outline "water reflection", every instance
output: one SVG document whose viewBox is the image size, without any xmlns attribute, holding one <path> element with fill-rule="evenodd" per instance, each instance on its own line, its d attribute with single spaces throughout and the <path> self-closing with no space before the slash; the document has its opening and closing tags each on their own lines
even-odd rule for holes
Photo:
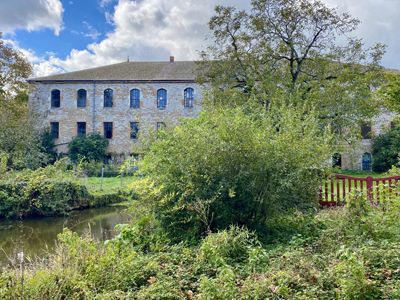
<svg viewBox="0 0 400 300">
<path fill-rule="evenodd" d="M 8 258 L 15 257 L 17 252 L 24 251 L 27 258 L 32 258 L 36 256 L 42 257 L 51 252 L 54 247 L 57 236 L 66 227 L 81 235 L 89 233 L 95 238 L 99 240 L 106 240 L 112 238 L 116 233 L 114 229 L 116 224 L 125 223 L 129 222 L 130 217 L 126 212 L 123 206 L 100 208 L 73 212 L 69 217 L 57 217 L 34 219 L 27 219 L 22 221 L 14 220 L 0 220 L 0 266 L 9 262 Z"/>
</svg>

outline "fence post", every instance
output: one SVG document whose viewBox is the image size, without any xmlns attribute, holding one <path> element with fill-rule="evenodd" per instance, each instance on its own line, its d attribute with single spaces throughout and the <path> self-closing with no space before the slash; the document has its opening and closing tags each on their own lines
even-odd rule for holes
<svg viewBox="0 0 400 300">
<path fill-rule="evenodd" d="M 372 200 L 373 186 L 373 178 L 369 176 L 369 177 L 366 178 L 367 192 L 367 196 L 368 200 L 372 202 L 373 198 Z"/>
</svg>

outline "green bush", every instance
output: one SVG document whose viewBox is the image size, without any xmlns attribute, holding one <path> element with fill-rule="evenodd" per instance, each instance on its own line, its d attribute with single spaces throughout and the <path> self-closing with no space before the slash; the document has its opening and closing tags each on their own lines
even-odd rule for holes
<svg viewBox="0 0 400 300">
<path fill-rule="evenodd" d="M 103 161 L 109 143 L 107 139 L 97 133 L 93 133 L 86 136 L 77 136 L 70 142 L 68 146 L 70 159 L 75 163 L 82 159 L 90 161 Z"/>
<path fill-rule="evenodd" d="M 15 174 L 7 174 L 8 179 L 4 180 L 0 180 L 0 217 L 52 216 L 55 215 L 66 215 L 70 210 L 92 207 L 104 206 L 109 204 L 123 201 L 126 197 L 121 194 L 106 194 L 104 195 L 90 194 L 85 186 L 76 180 L 70 171 L 66 171 L 65 160 L 61 160 L 54 165 L 32 171 L 27 171 Z"/>
<path fill-rule="evenodd" d="M 396 166 L 399 162 L 400 146 L 400 127 L 395 127 L 385 133 L 380 135 L 374 140 L 372 150 L 373 160 L 372 164 L 372 168 L 374 172 L 386 172 L 390 170 L 392 166 Z"/>
<path fill-rule="evenodd" d="M 366 210 L 362 209 L 364 202 L 346 207 L 321 211 L 313 217 L 302 217 L 302 213 L 286 214 L 279 222 L 287 222 L 288 226 L 302 220 L 291 234 L 291 238 L 266 245 L 259 242 L 256 233 L 243 228 L 235 227 L 208 234 L 196 247 L 183 243 L 172 245 L 166 239 L 161 246 L 156 231 L 148 230 L 149 222 L 135 224 L 121 228 L 121 236 L 102 244 L 88 237 L 80 237 L 67 229 L 60 236 L 56 252 L 45 262 L 39 261 L 26 266 L 24 280 L 24 294 L 26 299 L 54 299 L 54 294 L 60 299 L 219 299 L 223 300 L 284 299 L 399 299 L 400 284 L 399 257 L 400 238 L 399 199 L 392 199 L 380 207 L 372 206 Z M 11 267 L 3 270 L 0 276 L 0 299 L 20 299 L 22 290 L 20 270 Z M 136 228 L 148 228 L 143 239 Z M 315 226 L 316 222 L 323 226 Z"/>
<path fill-rule="evenodd" d="M 248 114 L 239 109 L 202 113 L 197 119 L 186 120 L 172 131 L 160 133 L 143 160 L 140 169 L 148 178 L 157 193 L 146 192 L 139 195 L 142 200 L 152 206 L 157 218 L 165 229 L 176 239 L 186 238 L 195 239 L 209 231 L 228 228 L 232 225 L 245 225 L 252 229 L 263 230 L 265 222 L 268 218 L 278 212 L 291 208 L 308 208 L 317 206 L 316 193 L 318 189 L 320 177 L 319 170 L 324 167 L 330 151 L 330 136 L 321 130 L 312 114 L 307 116 L 292 108 L 286 108 L 273 111 Z M 135 191 L 140 191 L 141 187 L 135 186 Z"/>
</svg>

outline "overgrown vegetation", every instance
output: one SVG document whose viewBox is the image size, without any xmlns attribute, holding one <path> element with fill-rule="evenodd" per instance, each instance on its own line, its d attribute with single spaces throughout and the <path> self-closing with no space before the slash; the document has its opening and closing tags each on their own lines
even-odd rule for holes
<svg viewBox="0 0 400 300">
<path fill-rule="evenodd" d="M 44 168 L 40 168 L 34 171 L 28 170 L 16 173 L 7 173 L 4 179 L 0 180 L 0 217 L 12 217 L 43 216 L 66 215 L 70 210 L 102 206 L 117 202 L 120 202 L 124 200 L 122 188 L 100 193 L 89 189 L 76 178 L 72 171 L 68 171 L 64 159 L 53 165 Z"/>
<path fill-rule="evenodd" d="M 188 120 L 168 133 L 160 134 L 144 158 L 140 170 L 147 176 L 143 182 L 138 182 L 132 187 L 139 195 L 140 200 L 149 206 L 170 236 L 179 239 L 186 237 L 196 239 L 207 231 L 227 228 L 231 225 L 245 225 L 252 229 L 262 229 L 266 220 L 277 212 L 296 207 L 317 207 L 316 192 L 319 186 L 320 172 L 329 156 L 331 136 L 320 129 L 313 115 L 304 116 L 300 111 L 290 108 L 281 108 L 267 112 L 263 110 L 247 113 L 240 108 L 209 111 L 192 120 Z"/>
<path fill-rule="evenodd" d="M 391 129 L 375 138 L 372 149 L 373 161 L 372 168 L 374 172 L 386 172 L 390 170 L 392 166 L 398 165 L 399 161 L 400 147 L 400 127 L 396 126 L 397 127 Z"/>
<path fill-rule="evenodd" d="M 93 133 L 88 135 L 80 136 L 75 137 L 68 145 L 69 152 L 69 156 L 72 162 L 76 163 L 82 160 L 92 162 L 98 162 L 103 160 L 106 154 L 106 151 L 109 143 L 108 140 L 98 133 Z"/>
<path fill-rule="evenodd" d="M 34 263 L 26 267 L 24 278 L 24 296 L 29 299 L 398 299 L 400 289 L 399 256 L 400 238 L 399 199 L 392 199 L 379 207 L 371 206 L 365 200 L 356 197 L 347 207 L 322 211 L 316 215 L 296 211 L 271 219 L 266 225 L 269 232 L 269 239 L 260 239 L 258 235 L 244 228 L 233 226 L 228 229 L 209 234 L 195 246 L 189 246 L 185 243 L 172 244 L 149 223 L 143 220 L 132 225 L 120 226 L 121 233 L 117 238 L 104 244 L 96 242 L 88 237 L 81 238 L 67 230 L 60 236 L 59 247 L 48 263 Z M 3 300 L 20 298 L 22 290 L 20 270 L 7 269 L 0 274 L 0 296 Z"/>
</svg>

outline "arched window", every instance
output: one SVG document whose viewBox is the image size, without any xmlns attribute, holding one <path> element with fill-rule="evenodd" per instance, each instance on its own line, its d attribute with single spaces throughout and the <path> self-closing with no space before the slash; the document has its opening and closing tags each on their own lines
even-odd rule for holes
<svg viewBox="0 0 400 300">
<path fill-rule="evenodd" d="M 165 109 L 167 104 L 167 91 L 164 89 L 159 89 L 157 92 L 157 108 L 160 109 Z"/>
<path fill-rule="evenodd" d="M 332 167 L 335 168 L 341 168 L 342 166 L 342 158 L 340 153 L 336 153 L 332 155 Z"/>
<path fill-rule="evenodd" d="M 140 91 L 137 89 L 132 89 L 130 92 L 130 108 L 140 108 Z"/>
<path fill-rule="evenodd" d="M 113 107 L 113 90 L 109 88 L 105 90 L 104 91 L 104 107 Z"/>
<path fill-rule="evenodd" d="M 362 159 L 362 170 L 365 171 L 370 171 L 372 167 L 372 154 L 367 152 L 363 154 Z"/>
<path fill-rule="evenodd" d="M 59 108 L 60 106 L 61 98 L 60 94 L 60 90 L 56 89 L 55 89 L 51 91 L 51 107 L 54 108 Z"/>
<path fill-rule="evenodd" d="M 186 88 L 184 91 L 184 107 L 191 108 L 193 107 L 194 93 L 194 92 L 193 88 Z"/>
<path fill-rule="evenodd" d="M 87 95 L 87 91 L 84 89 L 79 89 L 77 92 L 77 106 L 78 108 L 82 108 L 86 107 Z"/>
</svg>

